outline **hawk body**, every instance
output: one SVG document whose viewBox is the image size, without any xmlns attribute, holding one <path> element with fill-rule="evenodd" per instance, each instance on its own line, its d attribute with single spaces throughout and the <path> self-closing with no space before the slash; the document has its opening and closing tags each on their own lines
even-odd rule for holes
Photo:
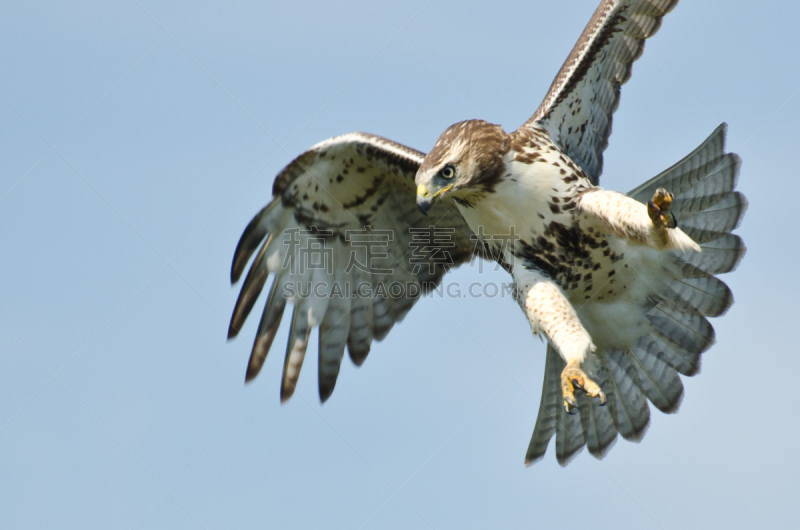
<svg viewBox="0 0 800 530">
<path fill-rule="evenodd" d="M 272 280 L 247 369 L 248 382 L 260 372 L 288 304 L 293 306 L 280 395 L 287 400 L 295 390 L 313 327 L 319 328 L 318 375 L 320 397 L 324 402 L 332 395 L 345 350 L 359 366 L 369 354 L 373 340 L 382 340 L 424 294 L 437 286 L 449 269 L 477 258 L 495 260 L 514 278 L 515 297 L 535 333 L 542 333 L 549 343 L 539 412 L 526 457 L 526 464 L 541 458 L 554 434 L 557 460 L 564 465 L 585 445 L 595 457 L 602 457 L 620 434 L 628 440 L 640 440 L 649 422 L 649 402 L 664 412 L 675 412 L 684 393 L 680 375 L 693 376 L 700 368 L 700 355 L 714 343 L 714 330 L 706 318 L 722 315 L 734 301 L 728 287 L 715 276 L 734 269 L 746 251 L 740 238 L 732 234 L 746 210 L 747 200 L 735 189 L 741 160 L 724 149 L 724 124 L 684 159 L 625 195 L 598 187 L 603 158 L 621 85 L 630 78 L 631 66 L 677 0 L 603 0 L 534 115 L 513 133 L 481 120 L 464 121 L 445 129 L 428 155 L 375 135 L 352 133 L 320 142 L 291 162 L 275 179 L 272 202 L 254 217 L 242 235 L 234 256 L 230 279 L 236 282 L 255 253 L 232 315 L 228 337 L 236 336 L 271 274 Z M 308 248 L 326 249 L 324 266 L 307 267 Z M 366 239 L 381 237 L 381 251 L 359 261 Z"/>
</svg>

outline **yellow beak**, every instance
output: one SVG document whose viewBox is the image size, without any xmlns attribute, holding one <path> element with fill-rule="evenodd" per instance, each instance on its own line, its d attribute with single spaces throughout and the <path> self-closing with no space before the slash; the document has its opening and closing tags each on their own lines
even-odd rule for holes
<svg viewBox="0 0 800 530">
<path fill-rule="evenodd" d="M 449 191 L 453 188 L 454 184 L 451 184 L 433 193 L 432 195 L 424 184 L 420 184 L 417 188 L 417 197 L 416 202 L 421 212 L 426 215 L 428 211 L 437 197 Z"/>
</svg>

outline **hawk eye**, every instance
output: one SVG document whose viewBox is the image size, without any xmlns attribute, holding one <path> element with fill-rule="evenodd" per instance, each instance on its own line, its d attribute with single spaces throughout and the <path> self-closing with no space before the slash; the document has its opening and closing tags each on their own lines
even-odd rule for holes
<svg viewBox="0 0 800 530">
<path fill-rule="evenodd" d="M 448 179 L 452 179 L 455 175 L 455 170 L 453 166 L 451 165 L 446 165 L 441 169 L 439 174 L 443 178 Z"/>
</svg>

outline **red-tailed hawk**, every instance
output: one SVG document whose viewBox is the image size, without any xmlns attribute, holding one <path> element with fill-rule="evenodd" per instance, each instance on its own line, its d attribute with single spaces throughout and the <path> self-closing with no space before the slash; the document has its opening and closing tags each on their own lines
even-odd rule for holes
<svg viewBox="0 0 800 530">
<path fill-rule="evenodd" d="M 585 444 L 597 458 L 606 453 L 619 433 L 626 439 L 640 439 L 649 421 L 648 400 L 665 413 L 677 409 L 683 389 L 679 374 L 692 376 L 699 368 L 699 356 L 714 342 L 714 332 L 706 317 L 721 316 L 733 302 L 729 288 L 715 276 L 735 268 L 746 250 L 740 238 L 732 233 L 746 210 L 746 199 L 734 190 L 741 160 L 724 149 L 724 124 L 684 159 L 626 195 L 597 187 L 621 85 L 630 77 L 631 66 L 677 0 L 603 0 L 532 117 L 512 134 L 481 120 L 463 121 L 445 130 L 428 155 L 372 134 L 353 133 L 323 141 L 293 160 L 275 179 L 272 202 L 254 217 L 240 239 L 232 265 L 231 280 L 236 283 L 258 246 L 230 322 L 229 337 L 236 336 L 271 273 L 273 278 L 247 369 L 248 382 L 260 372 L 289 301 L 294 305 L 281 387 L 282 401 L 294 392 L 312 328 L 319 327 L 319 392 L 323 402 L 332 394 L 346 347 L 355 364 L 363 363 L 374 340 L 381 340 L 424 294 L 437 286 L 448 269 L 478 257 L 497 261 L 514 279 L 514 294 L 534 331 L 547 337 L 547 362 L 539 413 L 525 463 L 541 458 L 555 432 L 557 460 L 564 465 Z M 431 229 L 440 235 L 422 238 Z"/>
</svg>

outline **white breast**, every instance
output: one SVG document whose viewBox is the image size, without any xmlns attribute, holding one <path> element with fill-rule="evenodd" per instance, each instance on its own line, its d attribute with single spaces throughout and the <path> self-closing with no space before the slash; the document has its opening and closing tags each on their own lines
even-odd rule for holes
<svg viewBox="0 0 800 530">
<path fill-rule="evenodd" d="M 507 160 L 508 175 L 496 187 L 493 193 L 488 194 L 470 208 L 458 204 L 459 210 L 473 232 L 479 235 L 491 236 L 493 240 L 502 239 L 506 241 L 515 235 L 527 240 L 537 237 L 544 231 L 544 227 L 552 221 L 562 219 L 567 223 L 571 215 L 567 212 L 552 213 L 551 205 L 555 196 L 560 203 L 571 196 L 572 192 L 565 182 L 558 168 L 546 160 L 540 160 L 530 164 Z"/>
</svg>

